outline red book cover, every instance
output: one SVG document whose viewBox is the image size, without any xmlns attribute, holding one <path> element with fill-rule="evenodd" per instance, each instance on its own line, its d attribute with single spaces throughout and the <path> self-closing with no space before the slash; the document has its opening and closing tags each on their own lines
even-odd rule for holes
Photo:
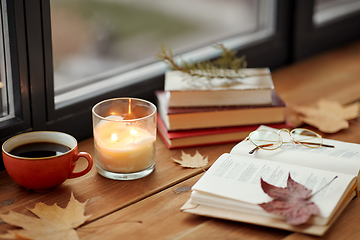
<svg viewBox="0 0 360 240">
<path fill-rule="evenodd" d="M 234 142 L 238 142 L 242 140 L 251 132 L 257 129 L 260 125 L 237 126 L 233 127 L 220 127 L 216 128 L 196 129 L 186 130 L 168 131 L 166 127 L 159 114 L 158 114 L 157 118 L 158 130 L 159 135 L 165 144 L 169 149 L 209 145 L 229 143 Z M 283 121 L 282 123 L 270 124 L 266 125 L 275 128 L 281 128 L 288 127 Z"/>
</svg>

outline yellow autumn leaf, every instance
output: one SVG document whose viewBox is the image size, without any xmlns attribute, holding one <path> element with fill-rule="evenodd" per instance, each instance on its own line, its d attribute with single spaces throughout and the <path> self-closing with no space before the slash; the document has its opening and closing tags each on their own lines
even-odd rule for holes
<svg viewBox="0 0 360 240">
<path fill-rule="evenodd" d="M 342 119 L 349 120 L 353 119 L 359 116 L 359 112 L 360 108 L 359 102 L 357 102 L 350 104 L 346 106 L 341 105 L 339 102 L 324 99 L 320 99 L 317 104 L 319 109 L 330 114 L 338 116 L 342 118 Z"/>
<path fill-rule="evenodd" d="M 10 230 L 5 234 L 0 235 L 0 238 L 9 239 L 28 239 L 51 240 L 74 240 L 79 239 L 77 234 L 74 228 L 75 228 L 83 224 L 90 216 L 84 216 L 86 202 L 82 203 L 78 202 L 74 197 L 72 192 L 70 200 L 66 208 L 61 208 L 56 204 L 49 206 L 43 203 L 37 203 L 33 209 L 28 209 L 40 218 L 30 217 L 10 210 L 8 214 L 0 214 L 0 217 L 4 222 L 23 228 L 18 230 Z"/>
<path fill-rule="evenodd" d="M 349 125 L 348 121 L 336 115 L 310 107 L 297 107 L 296 110 L 301 114 L 299 117 L 302 121 L 312 126 L 316 127 L 321 131 L 327 133 L 334 133 L 342 129 L 345 129 L 349 127 Z"/>
<path fill-rule="evenodd" d="M 206 166 L 208 163 L 208 157 L 204 158 L 197 150 L 194 156 L 192 156 L 182 151 L 182 153 L 181 160 L 179 160 L 172 158 L 174 162 L 179 163 L 182 167 L 191 168 L 200 168 Z"/>
<path fill-rule="evenodd" d="M 345 129 L 349 127 L 349 120 L 353 119 L 359 116 L 360 108 L 359 102 L 352 103 L 346 106 L 341 105 L 340 102 L 322 99 L 317 102 L 317 107 L 297 106 L 289 107 L 286 112 L 286 118 L 290 125 L 297 127 L 304 123 L 306 123 L 312 126 L 316 127 L 321 131 L 327 133 L 334 133 L 342 129 Z"/>
</svg>

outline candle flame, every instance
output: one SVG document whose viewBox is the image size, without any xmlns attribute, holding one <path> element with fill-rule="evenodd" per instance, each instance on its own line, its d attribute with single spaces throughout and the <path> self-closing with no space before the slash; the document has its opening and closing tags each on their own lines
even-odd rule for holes
<svg viewBox="0 0 360 240">
<path fill-rule="evenodd" d="M 118 139 L 117 135 L 114 133 L 111 135 L 111 140 L 113 141 L 117 141 Z"/>
</svg>

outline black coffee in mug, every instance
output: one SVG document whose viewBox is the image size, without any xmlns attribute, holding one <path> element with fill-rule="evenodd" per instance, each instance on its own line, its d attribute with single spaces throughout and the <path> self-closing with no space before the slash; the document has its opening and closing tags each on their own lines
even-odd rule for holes
<svg viewBox="0 0 360 240">
<path fill-rule="evenodd" d="M 9 152 L 12 155 L 20 157 L 31 158 L 39 158 L 55 156 L 60 155 L 70 150 L 71 148 L 65 145 L 57 143 L 47 142 L 35 142 L 31 143 L 25 144 L 14 148 L 14 149 Z"/>
</svg>

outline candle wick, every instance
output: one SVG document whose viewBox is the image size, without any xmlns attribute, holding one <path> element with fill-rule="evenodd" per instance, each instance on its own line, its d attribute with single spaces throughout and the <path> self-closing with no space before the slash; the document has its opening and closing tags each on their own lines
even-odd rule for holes
<svg viewBox="0 0 360 240">
<path fill-rule="evenodd" d="M 128 112 L 129 116 L 131 113 L 131 99 L 129 99 Z"/>
</svg>

